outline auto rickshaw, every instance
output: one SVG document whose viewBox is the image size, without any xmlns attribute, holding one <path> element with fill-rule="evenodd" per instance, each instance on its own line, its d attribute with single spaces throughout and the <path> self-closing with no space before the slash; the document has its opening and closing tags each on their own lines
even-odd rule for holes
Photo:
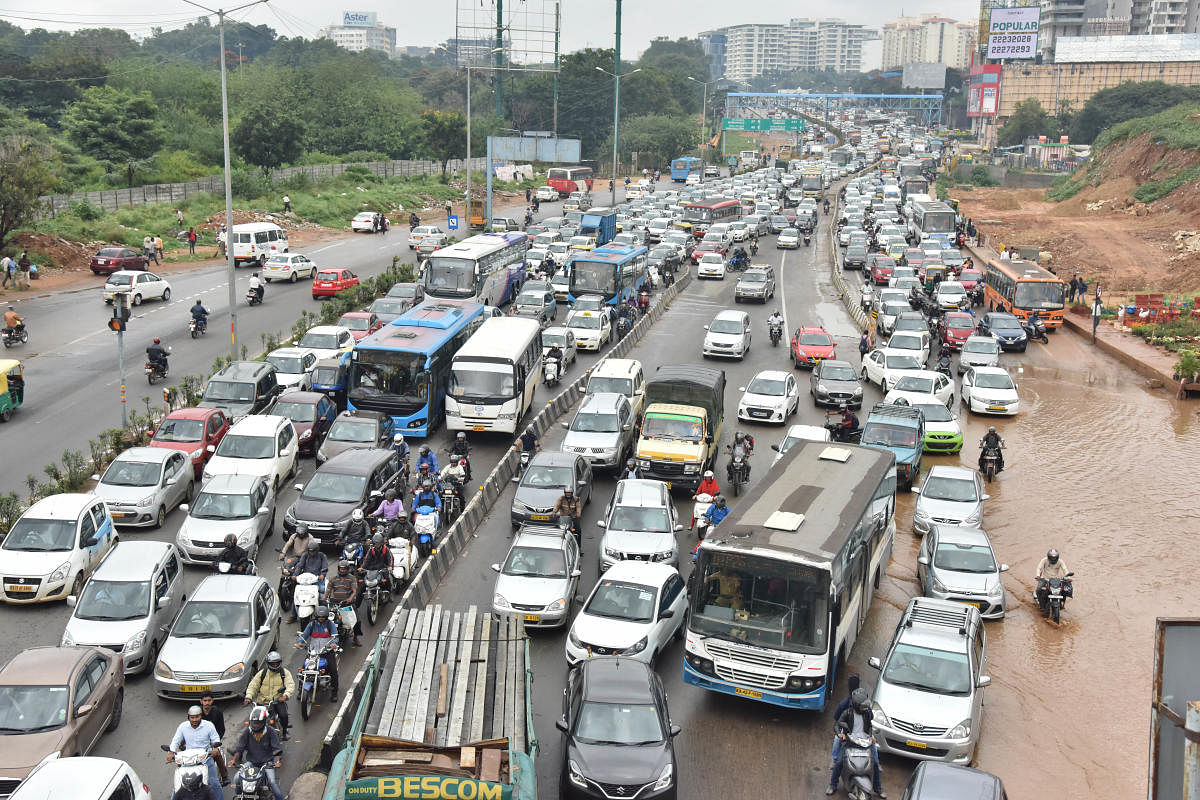
<svg viewBox="0 0 1200 800">
<path fill-rule="evenodd" d="M 946 273 L 947 269 L 945 265 L 938 264 L 925 266 L 925 274 L 924 283 L 925 291 L 928 295 L 932 296 L 938 284 L 946 278 Z"/>
<path fill-rule="evenodd" d="M 319 360 L 313 370 L 311 379 L 312 391 L 325 393 L 335 404 L 339 411 L 345 410 L 350 357 L 351 353 L 343 353 L 338 357 Z"/>
<path fill-rule="evenodd" d="M 0 422 L 8 422 L 14 410 L 23 404 L 24 390 L 24 382 L 21 364 L 18 360 L 12 359 L 0 360 Z"/>
</svg>

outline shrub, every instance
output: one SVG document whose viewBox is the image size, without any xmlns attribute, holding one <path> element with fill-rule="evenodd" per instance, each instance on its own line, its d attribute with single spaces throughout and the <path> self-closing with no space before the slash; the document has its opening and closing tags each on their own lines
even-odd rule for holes
<svg viewBox="0 0 1200 800">
<path fill-rule="evenodd" d="M 102 218 L 106 213 L 103 208 L 92 204 L 86 200 L 82 200 L 71 206 L 71 213 L 78 218 L 84 221 L 96 221 Z"/>
<path fill-rule="evenodd" d="M 971 170 L 970 177 L 970 182 L 978 186 L 995 186 L 999 184 L 991 177 L 990 173 L 985 165 L 977 165 Z"/>
<path fill-rule="evenodd" d="M 253 199 L 267 195 L 271 190 L 270 182 L 259 173 L 236 168 L 231 173 L 230 177 L 233 195 L 238 198 Z"/>
</svg>

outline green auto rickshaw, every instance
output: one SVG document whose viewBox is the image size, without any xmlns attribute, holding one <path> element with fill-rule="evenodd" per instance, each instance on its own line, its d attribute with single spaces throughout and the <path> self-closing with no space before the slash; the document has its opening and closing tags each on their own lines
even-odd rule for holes
<svg viewBox="0 0 1200 800">
<path fill-rule="evenodd" d="M 926 294 L 932 296 L 938 284 L 946 278 L 946 266 L 939 264 L 925 266 L 924 286 Z"/>
<path fill-rule="evenodd" d="M 22 405 L 24 393 L 24 382 L 21 364 L 17 359 L 2 359 L 0 363 L 0 422 L 7 422 L 11 417 L 14 410 Z"/>
</svg>

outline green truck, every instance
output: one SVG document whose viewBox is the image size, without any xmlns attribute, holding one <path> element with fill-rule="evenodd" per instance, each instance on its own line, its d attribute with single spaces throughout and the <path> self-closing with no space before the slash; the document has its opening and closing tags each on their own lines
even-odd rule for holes
<svg viewBox="0 0 1200 800">
<path fill-rule="evenodd" d="M 712 468 L 716 460 L 723 423 L 725 379 L 724 371 L 699 365 L 664 365 L 645 386 L 645 410 L 635 454 L 636 463 L 645 477 L 665 481 L 673 487 L 686 487 L 693 489 L 699 484 L 703 471 Z"/>
</svg>

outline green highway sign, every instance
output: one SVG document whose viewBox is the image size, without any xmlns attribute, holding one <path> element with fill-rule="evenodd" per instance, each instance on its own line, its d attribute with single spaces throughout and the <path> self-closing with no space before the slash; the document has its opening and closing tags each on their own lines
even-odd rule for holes
<svg viewBox="0 0 1200 800">
<path fill-rule="evenodd" d="M 722 130 L 757 131 L 763 132 L 772 131 L 805 131 L 805 120 L 800 118 L 792 119 L 750 118 L 722 118 Z"/>
</svg>

